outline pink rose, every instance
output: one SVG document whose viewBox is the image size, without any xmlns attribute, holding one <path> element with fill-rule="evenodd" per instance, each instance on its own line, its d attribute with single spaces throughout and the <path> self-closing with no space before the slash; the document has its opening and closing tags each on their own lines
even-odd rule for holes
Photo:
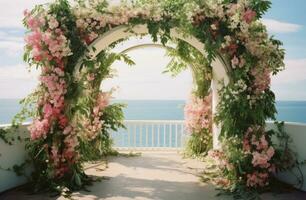
<svg viewBox="0 0 306 200">
<path fill-rule="evenodd" d="M 53 109 L 51 105 L 49 104 L 45 104 L 43 108 L 44 116 L 46 118 L 48 118 L 52 116 L 53 114 Z"/>
<path fill-rule="evenodd" d="M 87 75 L 87 79 L 88 81 L 92 81 L 95 80 L 95 75 L 92 73 L 91 73 Z"/>
<path fill-rule="evenodd" d="M 232 58 L 231 63 L 233 68 L 237 68 L 235 67 L 239 65 L 239 60 L 236 56 L 236 55 Z"/>
<path fill-rule="evenodd" d="M 250 9 L 248 9 L 244 12 L 243 17 L 243 19 L 247 22 L 245 23 L 249 23 L 247 24 L 251 23 L 256 16 L 256 12 Z"/>
</svg>

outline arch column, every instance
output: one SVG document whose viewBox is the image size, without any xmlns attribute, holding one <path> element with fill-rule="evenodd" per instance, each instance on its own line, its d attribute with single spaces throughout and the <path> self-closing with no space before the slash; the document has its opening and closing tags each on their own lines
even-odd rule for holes
<svg viewBox="0 0 306 200">
<path fill-rule="evenodd" d="M 227 85 L 229 82 L 229 78 L 225 69 L 223 63 L 221 63 L 219 59 L 215 59 L 212 64 L 213 67 L 212 72 L 212 81 L 211 85 L 212 93 L 212 111 L 213 117 L 216 115 L 217 111 L 217 106 L 220 101 L 220 96 L 218 92 L 223 86 L 223 85 Z M 213 148 L 215 149 L 219 149 L 220 147 L 219 136 L 221 132 L 221 127 L 215 123 L 213 122 L 212 130 L 213 138 Z"/>
<path fill-rule="evenodd" d="M 124 25 L 121 25 L 101 35 L 88 47 L 90 56 L 94 57 L 100 52 L 105 49 L 111 44 L 121 39 L 125 39 L 131 37 L 131 36 L 148 35 L 149 33 L 148 29 L 146 25 L 137 25 L 131 29 Z M 217 57 L 212 63 L 213 72 L 212 77 L 212 109 L 213 117 L 217 113 L 217 109 L 216 109 L 220 99 L 219 96 L 218 91 L 222 88 L 223 84 L 228 84 L 229 80 L 227 69 L 226 65 L 220 57 Z M 180 33 L 177 29 L 173 28 L 171 31 L 171 37 L 185 41 L 191 45 L 199 51 L 206 57 L 207 53 L 205 51 L 205 45 L 196 38 L 191 36 L 187 37 L 187 36 Z M 219 148 L 220 144 L 218 139 L 221 130 L 219 126 L 213 123 L 213 145 L 214 149 Z M 80 67 L 81 63 L 80 61 L 77 67 Z"/>
</svg>

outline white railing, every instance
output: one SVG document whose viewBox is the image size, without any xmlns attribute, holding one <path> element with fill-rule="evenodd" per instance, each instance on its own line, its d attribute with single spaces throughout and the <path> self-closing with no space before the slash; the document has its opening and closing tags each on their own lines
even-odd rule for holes
<svg viewBox="0 0 306 200">
<path fill-rule="evenodd" d="M 131 150 L 135 149 L 148 150 L 161 150 L 166 149 L 171 150 L 178 150 L 184 147 L 185 142 L 187 137 L 188 137 L 185 130 L 184 121 L 180 120 L 125 120 L 124 123 L 127 129 L 121 129 L 116 132 L 111 133 L 111 136 L 114 142 L 114 148 L 121 150 Z"/>
</svg>

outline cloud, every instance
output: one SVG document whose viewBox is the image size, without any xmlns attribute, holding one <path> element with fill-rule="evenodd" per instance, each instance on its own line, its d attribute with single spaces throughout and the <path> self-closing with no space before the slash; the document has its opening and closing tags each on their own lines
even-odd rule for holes
<svg viewBox="0 0 306 200">
<path fill-rule="evenodd" d="M 34 69 L 30 71 L 29 70 L 26 65 L 22 64 L 18 64 L 16 65 L 0 66 L 0 80 L 9 80 L 7 79 L 15 80 L 19 80 L 30 81 L 37 80 L 39 73 L 39 71 Z"/>
<path fill-rule="evenodd" d="M 10 31 L 1 31 L 0 29 L 0 47 L 1 53 L 5 54 L 12 57 L 19 57 L 23 50 L 24 42 L 23 37 L 19 36 L 17 36 L 11 33 L 9 34 Z"/>
<path fill-rule="evenodd" d="M 114 95 L 117 99 L 187 99 L 192 89 L 192 74 L 188 69 L 174 78 L 167 74 L 162 74 L 170 60 L 170 58 L 164 56 L 166 51 L 159 48 L 150 48 L 137 49 L 130 52 L 128 54 L 137 65 L 130 67 L 122 62 L 116 62 L 113 66 L 117 71 L 118 76 L 107 80 L 102 83 L 102 89 L 109 90 L 113 87 L 119 87 Z"/>
<path fill-rule="evenodd" d="M 275 76 L 272 77 L 272 84 L 275 85 L 287 84 L 289 83 L 301 81 L 306 80 L 306 58 L 302 58 L 304 59 L 293 59 L 285 60 L 285 66 L 286 66 L 285 70 L 284 70 L 280 72 Z"/>
<path fill-rule="evenodd" d="M 38 79 L 39 71 L 37 70 L 31 70 L 31 72 L 28 71 L 26 65 L 20 64 L 15 65 L 1 66 L 0 67 L 0 98 L 23 98 L 34 90 L 38 83 Z"/>
<path fill-rule="evenodd" d="M 267 26 L 268 31 L 276 33 L 285 33 L 296 32 L 300 30 L 302 26 L 298 24 L 290 23 L 285 22 L 272 19 L 262 19 L 262 23 Z"/>
<path fill-rule="evenodd" d="M 6 54 L 7 54 L 8 56 L 17 57 L 21 54 L 23 50 L 23 45 L 24 47 L 23 43 L 11 41 L 0 41 L 0 50 L 1 50 Z"/>
<path fill-rule="evenodd" d="M 23 11 L 26 9 L 30 9 L 34 7 L 35 5 L 39 4 L 43 4 L 51 1 L 49 0 L 21 0 L 1 0 L 0 3 L 0 14 L 1 12 L 0 21 L 0 28 L 21 28 L 23 27 L 22 23 L 23 15 Z"/>
<path fill-rule="evenodd" d="M 15 31 L 6 31 L 0 30 L 0 40 L 11 41 L 18 42 L 22 42 L 24 41 L 22 36 L 17 36 L 12 34 L 12 32 L 13 32 Z M 15 32 L 17 33 L 19 33 L 19 31 Z"/>
</svg>

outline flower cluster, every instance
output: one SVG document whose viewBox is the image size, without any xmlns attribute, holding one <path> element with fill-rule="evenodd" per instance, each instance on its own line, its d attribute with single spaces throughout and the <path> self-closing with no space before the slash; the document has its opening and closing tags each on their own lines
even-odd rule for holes
<svg viewBox="0 0 306 200">
<path fill-rule="evenodd" d="M 185 123 L 187 130 L 191 133 L 195 133 L 199 132 L 203 129 L 211 130 L 212 121 L 211 117 L 212 117 L 211 103 L 212 99 L 212 95 L 210 94 L 203 99 L 202 99 L 193 95 L 191 97 L 189 101 L 185 106 L 184 111 L 185 119 Z"/>
<path fill-rule="evenodd" d="M 270 140 L 268 139 L 263 127 L 257 126 L 252 126 L 254 127 L 249 127 L 245 134 L 243 141 L 243 150 L 247 155 L 252 157 L 252 167 L 256 170 L 250 174 L 247 174 L 247 186 L 251 187 L 255 187 L 259 186 L 262 187 L 269 184 L 268 179 L 270 173 L 275 171 L 275 166 L 272 161 L 275 151 L 271 144 Z"/>
<path fill-rule="evenodd" d="M 61 152 L 59 149 L 60 144 L 56 143 L 52 144 L 50 153 L 49 157 L 54 168 L 54 177 L 59 178 L 63 177 L 70 169 L 69 166 L 74 163 L 75 163 L 79 156 L 78 152 L 75 151 L 76 147 L 78 147 L 79 143 L 76 133 L 73 130 L 71 126 L 70 128 L 69 133 L 70 134 L 65 137 L 64 142 L 64 148 Z"/>
<path fill-rule="evenodd" d="M 247 183 L 246 185 L 250 187 L 259 187 L 257 186 L 263 187 L 267 185 L 268 184 L 268 180 L 269 176 L 268 173 L 261 173 L 256 171 L 251 174 L 248 174 L 247 177 Z"/>
<path fill-rule="evenodd" d="M 81 7 L 75 10 L 75 15 L 77 19 L 76 23 L 82 37 L 84 41 L 87 45 L 89 44 L 98 37 L 98 33 L 104 30 L 106 27 L 110 29 L 116 26 L 126 24 L 132 19 L 141 17 L 143 19 L 149 19 L 155 21 L 161 20 L 161 16 L 160 11 L 158 7 L 132 7 L 127 5 L 125 6 L 116 6 L 109 8 L 109 11 L 102 14 L 94 9 L 94 7 Z"/>
<path fill-rule="evenodd" d="M 34 62 L 42 65 L 40 79 L 42 86 L 46 91 L 45 95 L 40 98 L 39 105 L 42 109 L 42 115 L 39 119 L 35 119 L 33 124 L 29 128 L 33 140 L 43 137 L 45 138 L 53 122 L 58 121 L 60 125 L 63 129 L 67 126 L 68 120 L 64 113 L 62 112 L 64 107 L 64 96 L 67 90 L 67 86 L 64 75 L 64 62 L 63 57 L 70 55 L 69 43 L 59 27 L 59 23 L 54 16 L 49 15 L 44 12 L 34 15 L 32 15 L 25 10 L 25 22 L 31 31 L 32 31 L 26 38 L 27 49 L 31 51 Z M 42 29 L 48 27 L 47 32 Z"/>
<path fill-rule="evenodd" d="M 251 74 L 254 78 L 254 85 L 253 83 L 254 93 L 256 94 L 260 94 L 270 87 L 271 80 L 270 76 L 271 72 L 270 70 L 266 68 L 264 69 L 257 68 L 253 68 L 251 71 Z"/>
<path fill-rule="evenodd" d="M 65 136 L 62 144 L 53 143 L 50 147 L 50 151 L 47 147 L 46 150 L 50 156 L 48 162 L 54 166 L 54 176 L 58 178 L 62 177 L 69 170 L 69 166 L 78 159 L 78 154 L 75 149 L 78 145 L 78 139 L 73 127 L 69 124 L 69 120 L 65 113 L 65 96 L 67 92 L 67 83 L 65 75 L 65 58 L 72 54 L 69 45 L 69 41 L 60 27 L 60 23 L 55 16 L 48 14 L 44 11 L 37 13 L 30 13 L 25 11 L 25 23 L 31 32 L 25 37 L 26 47 L 31 54 L 33 62 L 41 66 L 41 76 L 40 74 L 41 87 L 45 94 L 40 97 L 38 104 L 42 114 L 36 119 L 35 118 L 29 129 L 32 140 L 45 139 L 49 133 L 59 130 Z M 53 127 L 56 123 L 58 127 Z"/>
<path fill-rule="evenodd" d="M 63 66 L 62 59 L 63 58 L 68 56 L 72 53 L 69 47 L 69 42 L 63 32 L 59 26 L 59 23 L 54 16 L 48 14 L 44 12 L 42 12 L 34 16 L 29 13 L 25 10 L 25 22 L 28 27 L 32 32 L 26 36 L 25 40 L 27 44 L 27 48 L 30 49 L 33 57 L 33 60 L 38 63 L 41 62 L 45 62 L 56 61 L 58 66 Z M 47 30 L 43 29 L 47 28 Z"/>
<path fill-rule="evenodd" d="M 101 118 L 103 111 L 109 104 L 111 96 L 111 93 L 109 92 L 100 92 L 98 95 L 95 105 L 93 108 L 91 117 L 90 118 L 91 120 L 88 119 L 83 121 L 84 130 L 84 134 L 85 134 L 87 139 L 90 140 L 94 140 L 101 130 L 103 125 L 103 122 Z"/>
</svg>

